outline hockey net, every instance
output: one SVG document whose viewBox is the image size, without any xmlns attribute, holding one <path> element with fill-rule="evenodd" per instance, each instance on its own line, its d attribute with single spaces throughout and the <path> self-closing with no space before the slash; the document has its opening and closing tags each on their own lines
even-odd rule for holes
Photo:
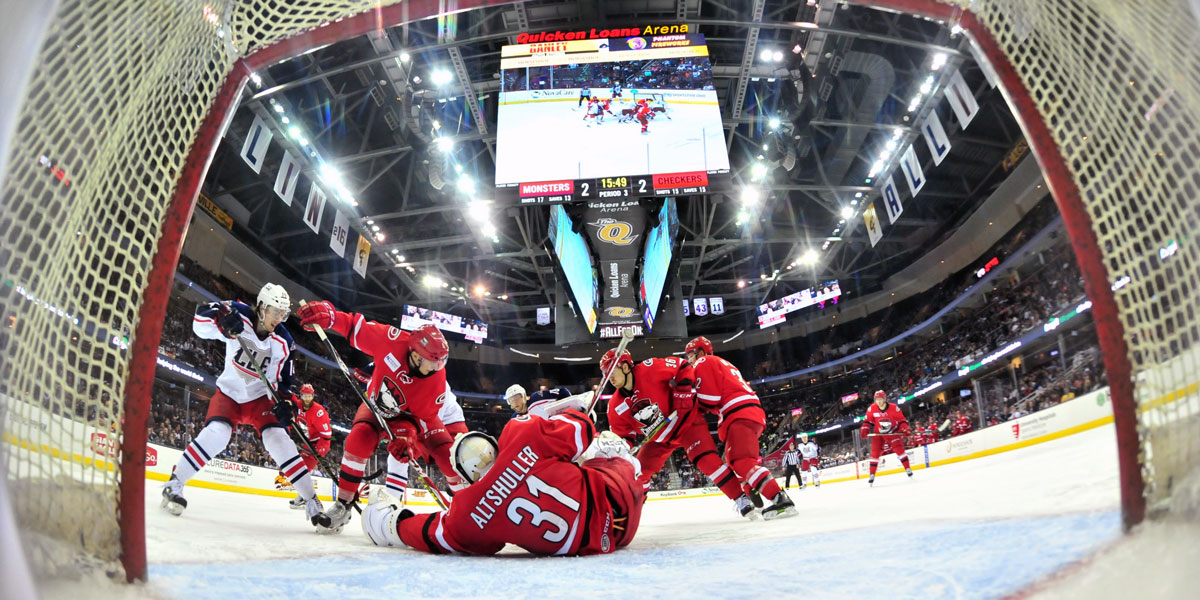
<svg viewBox="0 0 1200 600">
<path fill-rule="evenodd" d="M 130 578 L 145 576 L 143 453 L 150 388 L 169 284 L 199 184 L 243 84 L 254 68 L 383 26 L 498 2 L 483 0 L 436 1 L 316 0 L 301 3 L 249 0 L 204 3 L 65 0 L 59 3 L 24 97 L 3 183 L 0 223 L 3 319 L 0 329 L 0 428 L 8 488 L 38 570 L 49 573 L 93 564 Z M 921 0 L 874 0 L 871 4 L 962 25 L 994 66 L 1060 203 L 1094 303 L 1118 425 L 1126 520 L 1137 523 L 1146 505 L 1165 507 L 1188 469 L 1200 460 L 1200 361 L 1197 357 L 1200 266 L 1200 67 L 1197 19 L 1185 2 L 959 0 L 961 6 Z"/>
</svg>

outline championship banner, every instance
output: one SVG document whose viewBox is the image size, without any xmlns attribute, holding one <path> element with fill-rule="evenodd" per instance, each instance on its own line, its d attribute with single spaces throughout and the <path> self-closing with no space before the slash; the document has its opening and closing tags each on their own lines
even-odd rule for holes
<svg viewBox="0 0 1200 600">
<path fill-rule="evenodd" d="M 537 325 L 549 325 L 551 321 L 551 311 L 550 307 L 538 307 L 536 315 L 536 321 Z"/>
<path fill-rule="evenodd" d="M 304 221 L 314 233 L 319 233 L 319 228 L 324 209 L 327 199 L 324 193 L 315 182 L 311 186 L 307 204 L 304 216 Z"/>
<path fill-rule="evenodd" d="M 301 169 L 299 165 L 291 154 L 285 150 L 283 156 L 282 162 L 274 186 L 274 190 L 286 205 L 291 205 L 296 185 L 297 185 Z"/>
<path fill-rule="evenodd" d="M 711 314 L 716 315 L 720 315 L 724 314 L 724 307 L 723 298 L 719 297 L 714 297 L 709 299 Z"/>
<path fill-rule="evenodd" d="M 960 72 L 956 72 L 952 77 L 945 94 L 961 126 L 964 130 L 979 111 L 979 106 L 971 90 L 965 81 Z"/>
<path fill-rule="evenodd" d="M 708 312 L 708 299 L 704 298 L 696 298 L 693 300 L 695 316 L 707 316 Z"/>
<path fill-rule="evenodd" d="M 345 248 L 349 232 L 348 219 L 340 211 L 335 209 L 335 219 L 330 241 L 330 248 L 334 250 L 339 257 L 344 257 Z"/>
<path fill-rule="evenodd" d="M 263 162 L 272 137 L 273 133 L 261 117 L 255 116 L 254 120 L 243 144 L 240 155 L 256 174 L 260 173 Z"/>
<path fill-rule="evenodd" d="M 890 224 L 894 224 L 904 210 L 901 201 L 899 191 L 894 181 L 894 177 L 889 175 L 881 191 L 881 197 L 884 203 Z"/>
<path fill-rule="evenodd" d="M 638 200 L 615 200 L 611 201 L 595 201 L 587 203 L 582 216 L 589 247 L 594 251 L 599 274 L 599 298 L 598 323 L 602 328 L 602 338 L 607 331 L 619 331 L 621 327 L 640 325 L 642 321 L 637 292 L 637 282 L 635 271 L 644 240 L 647 221 L 647 210 Z"/>
<path fill-rule="evenodd" d="M 357 251 L 354 257 L 353 268 L 358 274 L 365 279 L 366 275 L 366 271 L 370 253 L 371 245 L 369 241 L 364 236 L 360 235 L 358 239 Z"/>
<path fill-rule="evenodd" d="M 922 126 L 921 130 L 936 165 L 940 165 L 948 153 L 951 148 L 951 143 L 941 123 L 936 110 L 932 110 Z"/>
<path fill-rule="evenodd" d="M 913 146 L 909 145 L 905 150 L 901 157 L 900 165 L 907 181 L 913 197 L 915 198 L 926 182 L 922 169 L 917 157 Z"/>
<path fill-rule="evenodd" d="M 683 315 L 686 317 L 690 316 L 691 313 L 690 308 L 690 303 L 688 298 L 682 299 L 683 307 Z"/>
<path fill-rule="evenodd" d="M 879 242 L 882 237 L 882 231 L 881 226 L 876 215 L 874 204 L 872 202 L 863 213 L 863 221 L 868 233 L 872 248 Z"/>
</svg>

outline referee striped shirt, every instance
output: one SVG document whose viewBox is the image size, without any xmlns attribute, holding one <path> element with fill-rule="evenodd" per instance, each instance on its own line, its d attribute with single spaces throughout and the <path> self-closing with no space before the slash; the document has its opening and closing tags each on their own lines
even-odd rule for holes
<svg viewBox="0 0 1200 600">
<path fill-rule="evenodd" d="M 782 464 L 786 466 L 793 465 L 800 465 L 800 454 L 798 450 L 787 450 L 784 452 Z"/>
</svg>

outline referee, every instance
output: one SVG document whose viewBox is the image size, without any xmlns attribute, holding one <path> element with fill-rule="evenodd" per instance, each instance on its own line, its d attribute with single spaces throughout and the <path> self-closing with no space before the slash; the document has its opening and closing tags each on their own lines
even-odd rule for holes
<svg viewBox="0 0 1200 600">
<path fill-rule="evenodd" d="M 783 455 L 782 464 L 786 466 L 785 477 L 785 489 L 790 487 L 790 478 L 794 475 L 799 483 L 803 488 L 803 480 L 799 469 L 800 457 L 800 453 L 795 447 L 795 441 L 790 439 L 788 448 Z"/>
</svg>

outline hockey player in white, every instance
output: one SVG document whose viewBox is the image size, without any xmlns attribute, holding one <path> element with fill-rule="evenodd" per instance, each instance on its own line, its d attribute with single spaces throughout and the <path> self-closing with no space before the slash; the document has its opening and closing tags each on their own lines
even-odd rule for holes
<svg viewBox="0 0 1200 600">
<path fill-rule="evenodd" d="M 818 463 L 819 448 L 815 441 L 811 441 L 807 433 L 801 433 L 800 438 L 801 444 L 799 449 L 802 459 L 802 464 L 800 478 L 800 487 L 802 490 L 805 486 L 803 475 L 803 471 L 808 470 L 810 477 L 809 482 L 819 488 L 820 482 Z"/>
<path fill-rule="evenodd" d="M 268 283 L 260 291 L 254 309 L 240 302 L 214 302 L 198 307 L 193 322 L 193 331 L 199 338 L 224 341 L 226 353 L 224 368 L 217 380 L 217 391 L 210 400 L 205 426 L 188 446 L 162 491 L 162 506 L 174 515 L 180 515 L 187 505 L 182 490 L 187 481 L 227 447 L 235 426 L 246 424 L 259 430 L 265 448 L 282 472 L 306 502 L 305 509 L 309 521 L 323 510 L 315 495 L 311 477 L 286 429 L 291 423 L 295 411 L 287 401 L 274 406 L 265 385 L 255 372 L 255 364 L 274 385 L 279 398 L 290 398 L 293 375 L 292 355 L 295 345 L 291 336 L 282 324 L 289 314 L 291 305 L 288 293 L 282 286 Z"/>
</svg>

